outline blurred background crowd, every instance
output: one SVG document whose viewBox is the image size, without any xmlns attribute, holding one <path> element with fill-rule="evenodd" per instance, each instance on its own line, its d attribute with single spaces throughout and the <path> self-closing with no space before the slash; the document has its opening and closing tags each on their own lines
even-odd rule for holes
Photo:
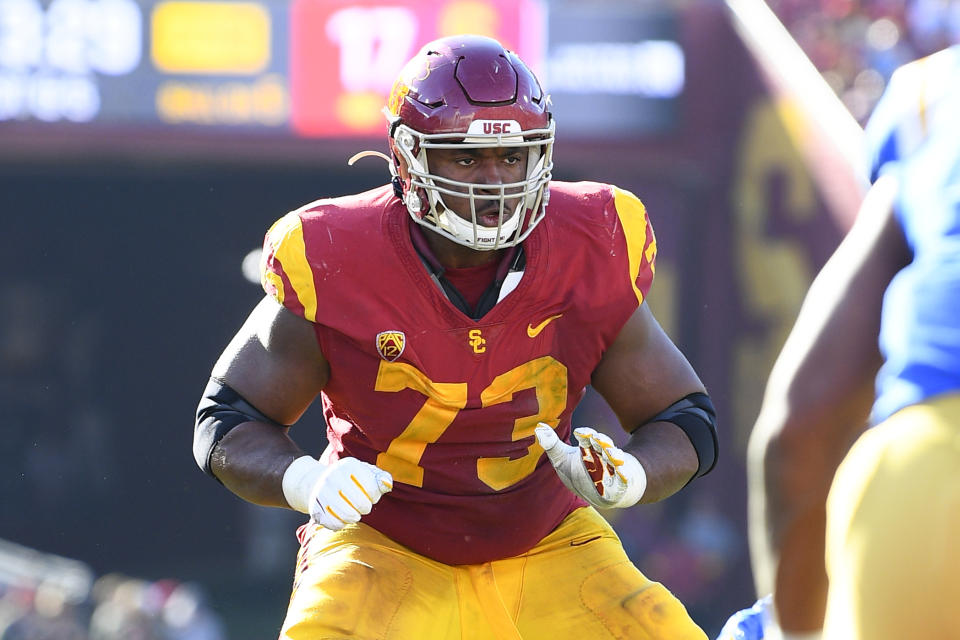
<svg viewBox="0 0 960 640">
<path fill-rule="evenodd" d="M 14 640 L 227 640 L 226 630 L 218 615 L 209 606 L 202 586 L 169 579 L 150 581 L 114 573 L 97 576 L 89 566 L 79 561 L 41 552 L 5 541 L 0 541 L 0 639 Z"/>
<path fill-rule="evenodd" d="M 858 121 L 864 124 L 895 68 L 903 64 L 936 51 L 960 40 L 960 4 L 946 0 L 770 0 L 769 4 L 813 63 Z"/>
<path fill-rule="evenodd" d="M 0 640 L 244 640 L 275 635 L 286 605 L 296 549 L 293 533 L 300 515 L 242 504 L 194 468 L 189 449 L 192 412 L 213 359 L 261 292 L 240 276 L 240 263 L 256 264 L 256 244 L 273 218 L 334 188 L 343 193 L 378 184 L 386 174 L 346 171 L 343 158 L 363 147 L 331 139 L 317 160 L 312 147 L 264 147 L 236 165 L 202 156 L 171 160 L 176 143 L 190 146 L 193 129 L 172 144 L 162 130 L 131 141 L 124 129 L 95 136 L 93 157 L 76 145 L 26 123 L 22 132 L 0 121 L 0 210 L 10 226 L 2 247 L 8 278 L 0 284 L 0 464 L 0 553 Z M 710 635 L 731 612 L 754 601 L 745 543 L 743 458 L 745 442 L 772 359 L 786 335 L 808 282 L 843 231 L 792 154 L 771 155 L 769 149 L 788 140 L 764 119 L 759 81 L 748 56 L 738 49 L 726 56 L 722 72 L 708 66 L 712 44 L 697 57 L 688 52 L 686 119 L 634 144 L 557 141 L 558 178 L 614 181 L 640 194 L 653 214 L 662 256 L 651 302 L 660 321 L 701 371 L 721 411 L 721 463 L 712 474 L 665 503 L 609 515 L 636 564 L 674 591 Z M 864 124 L 895 68 L 960 39 L 960 3 L 943 0 L 769 0 L 770 7 L 858 123 Z M 712 23 L 727 14 L 715 0 L 662 2 L 682 17 L 684 39 L 712 34 L 729 50 L 734 36 Z M 602 403 L 590 395 L 574 417 L 579 424 L 610 424 L 611 416 Z M 320 451 L 323 433 L 300 429 L 297 440 Z M 632 3 L 604 0 L 588 9 L 616 14 Z M 119 156 L 102 153 L 103 139 L 113 139 L 125 150 Z M 217 138 L 213 144 L 224 157 L 234 154 L 231 140 Z M 0 73 L 0 113 L 8 102 L 6 76 Z M 11 149 L 11 139 L 36 151 L 30 158 Z M 551 11 L 579 3 L 545 2 Z M 0 0 L 0 14 L 16 1 Z"/>
</svg>

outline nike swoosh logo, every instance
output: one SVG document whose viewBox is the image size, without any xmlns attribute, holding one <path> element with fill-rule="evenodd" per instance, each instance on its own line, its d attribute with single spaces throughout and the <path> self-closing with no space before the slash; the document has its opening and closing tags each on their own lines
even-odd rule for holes
<svg viewBox="0 0 960 640">
<path fill-rule="evenodd" d="M 530 338 L 533 338 L 540 334 L 547 325 L 552 321 L 556 319 L 561 317 L 563 313 L 552 316 L 549 317 L 536 326 L 528 325 L 527 329 L 527 333 Z"/>
<path fill-rule="evenodd" d="M 597 536 L 589 537 L 590 538 L 572 540 L 570 543 L 570 546 L 581 546 L 590 542 L 597 540 L 601 538 L 598 534 Z"/>
</svg>

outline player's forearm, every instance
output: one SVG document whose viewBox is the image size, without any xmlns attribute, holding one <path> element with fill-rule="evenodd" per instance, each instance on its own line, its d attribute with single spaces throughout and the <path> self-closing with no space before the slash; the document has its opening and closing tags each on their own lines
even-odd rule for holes
<svg viewBox="0 0 960 640">
<path fill-rule="evenodd" d="M 825 504 L 827 489 L 811 487 L 803 496 L 784 492 L 777 482 L 764 477 L 751 477 L 751 483 L 764 482 L 765 491 L 751 491 L 749 501 L 750 543 L 754 576 L 758 594 L 774 593 L 774 606 L 782 628 L 788 631 L 810 631 L 822 628 L 826 600 L 827 578 L 824 562 Z"/>
<path fill-rule="evenodd" d="M 775 576 L 774 605 L 780 628 L 790 633 L 806 633 L 816 631 L 823 627 L 827 596 L 828 581 L 824 562 L 825 544 L 824 538 L 825 522 L 825 509 L 823 503 L 819 502 L 797 513 L 793 524 L 785 534 L 781 542 L 778 569 Z"/>
<path fill-rule="evenodd" d="M 623 449 L 637 458 L 643 467 L 647 477 L 647 486 L 640 503 L 652 503 L 668 497 L 683 488 L 698 469 L 698 460 L 696 452 L 687 435 L 677 426 L 668 422 L 659 422 L 643 425 L 633 433 Z"/>
<path fill-rule="evenodd" d="M 845 403 L 833 405 L 827 416 L 797 415 L 787 423 L 770 422 L 762 415 L 752 435 L 748 452 L 750 542 L 755 580 L 759 595 L 773 593 L 775 609 L 782 628 L 787 631 L 802 632 L 822 628 L 826 602 L 827 580 L 824 558 L 825 506 L 833 476 L 850 443 L 865 421 L 869 402 L 858 399 L 852 390 Z"/>
<path fill-rule="evenodd" d="M 228 489 L 247 501 L 263 506 L 288 507 L 282 488 L 283 474 L 293 460 L 303 455 L 302 450 L 288 436 L 273 425 L 262 423 L 250 422 L 238 426 L 225 435 L 217 444 L 211 457 L 211 468 L 214 474 Z"/>
<path fill-rule="evenodd" d="M 891 212 L 862 216 L 814 281 L 794 327 L 772 371 L 760 415 L 753 430 L 748 449 L 750 539 L 757 594 L 774 593 L 775 610 L 785 631 L 803 631 L 822 627 L 827 579 L 824 563 L 825 503 L 834 474 L 846 451 L 865 426 L 874 397 L 874 380 L 882 359 L 877 347 L 883 293 L 891 278 L 909 257 Z"/>
</svg>

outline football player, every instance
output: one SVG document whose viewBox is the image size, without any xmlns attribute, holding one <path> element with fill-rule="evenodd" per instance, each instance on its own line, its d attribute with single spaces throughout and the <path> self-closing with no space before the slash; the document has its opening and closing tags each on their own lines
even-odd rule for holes
<svg viewBox="0 0 960 640">
<path fill-rule="evenodd" d="M 906 638 L 960 638 L 960 552 L 954 540 L 960 521 L 960 126 L 960 45 L 906 65 L 895 72 L 866 129 L 873 183 L 852 229 L 811 286 L 796 325 L 775 366 L 749 446 L 751 544 L 758 592 L 773 594 L 732 617 L 720 638 L 758 639 L 890 640 Z"/>
<path fill-rule="evenodd" d="M 539 81 L 516 55 L 488 37 L 456 36 L 429 43 L 407 64 L 393 87 L 387 109 L 392 182 L 369 192 L 310 203 L 278 220 L 266 234 L 262 272 L 265 295 L 216 363 L 197 413 L 194 448 L 198 464 L 240 497 L 258 504 L 296 509 L 311 518 L 298 532 L 301 548 L 282 638 L 476 638 L 480 639 L 639 638 L 701 639 L 706 637 L 672 593 L 637 570 L 597 508 L 623 508 L 668 497 L 715 466 L 717 452 L 714 408 L 694 370 L 657 324 L 644 300 L 653 280 L 656 240 L 644 206 L 632 193 L 607 184 L 551 182 L 555 123 Z M 609 402 L 631 437 L 623 449 L 588 427 L 571 431 L 571 414 L 590 383 Z M 319 459 L 302 451 L 287 432 L 319 393 L 330 443 Z"/>
</svg>

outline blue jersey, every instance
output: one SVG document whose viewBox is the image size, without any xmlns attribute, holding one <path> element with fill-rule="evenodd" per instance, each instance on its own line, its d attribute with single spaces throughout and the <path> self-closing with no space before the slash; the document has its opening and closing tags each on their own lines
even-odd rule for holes
<svg viewBox="0 0 960 640">
<path fill-rule="evenodd" d="M 886 91 L 872 113 L 865 132 L 870 181 L 874 183 L 887 164 L 907 158 L 920 147 L 933 131 L 939 131 L 952 124 L 944 120 L 956 119 L 956 113 L 945 106 L 957 92 L 960 81 L 960 44 L 900 67 L 892 76 Z"/>
<path fill-rule="evenodd" d="M 873 160 L 872 179 L 889 171 L 900 180 L 895 214 L 913 255 L 913 261 L 893 278 L 884 296 L 880 340 L 884 363 L 877 380 L 877 397 L 873 410 L 873 421 L 881 421 L 899 409 L 945 392 L 960 391 L 960 47 L 954 47 L 899 69 L 867 128 Z"/>
</svg>

